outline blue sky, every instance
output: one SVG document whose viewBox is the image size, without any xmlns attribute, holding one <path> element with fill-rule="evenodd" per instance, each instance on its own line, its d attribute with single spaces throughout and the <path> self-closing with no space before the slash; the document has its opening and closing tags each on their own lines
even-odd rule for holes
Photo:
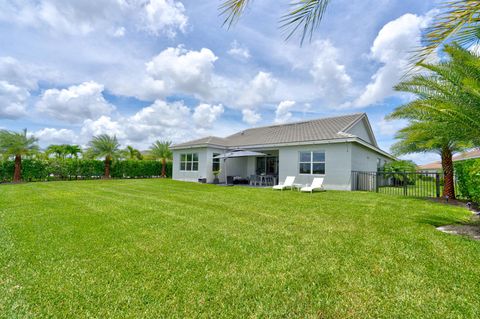
<svg viewBox="0 0 480 319">
<path fill-rule="evenodd" d="M 122 143 L 145 149 L 156 139 L 168 139 L 178 142 L 206 135 L 224 136 L 248 127 L 360 112 L 367 112 L 381 147 L 388 151 L 396 132 L 405 123 L 385 121 L 384 117 L 398 105 L 408 100 L 411 96 L 393 92 L 392 87 L 403 75 L 410 53 L 418 44 L 418 37 L 434 15 L 435 2 L 427 0 L 333 0 L 318 31 L 311 42 L 300 47 L 298 38 L 286 42 L 278 24 L 278 19 L 288 8 L 288 1 L 269 0 L 255 1 L 238 24 L 229 30 L 223 27 L 218 12 L 219 1 L 128 0 L 67 1 L 55 0 L 0 0 L 0 127 L 15 130 L 26 128 L 39 138 L 42 146 L 54 143 L 74 143 L 85 145 L 93 135 L 104 133 L 116 134 Z M 408 157 L 421 164 L 438 158 L 434 154 L 421 154 Z"/>
</svg>

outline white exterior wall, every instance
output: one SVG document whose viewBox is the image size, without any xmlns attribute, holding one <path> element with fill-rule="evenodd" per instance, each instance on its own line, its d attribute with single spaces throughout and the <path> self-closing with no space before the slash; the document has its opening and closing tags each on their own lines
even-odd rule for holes
<svg viewBox="0 0 480 319">
<path fill-rule="evenodd" d="M 368 148 L 358 144 L 352 144 L 352 171 L 360 171 L 377 172 L 377 159 L 380 158 L 382 162 L 382 167 L 386 163 L 391 162 L 391 159 L 376 152 Z"/>
<path fill-rule="evenodd" d="M 367 127 L 364 119 L 356 124 L 346 132 L 357 136 L 363 140 L 373 145 L 374 143 L 366 127 Z"/>
<path fill-rule="evenodd" d="M 311 145 L 284 147 L 279 148 L 279 180 L 283 182 L 287 176 L 296 176 L 295 182 L 302 184 L 310 184 L 314 177 L 324 177 L 324 185 L 325 189 L 340 190 L 351 190 L 351 161 L 352 163 L 351 143 L 336 143 L 334 144 L 327 144 Z M 299 174 L 299 151 L 325 151 L 325 175 L 309 175 Z"/>
<path fill-rule="evenodd" d="M 193 149 L 177 150 L 173 150 L 173 162 L 172 179 L 177 180 L 197 182 L 199 178 L 203 178 L 206 177 L 206 170 L 207 152 L 207 148 L 191 148 Z M 198 167 L 198 171 L 180 171 L 180 155 L 186 153 L 197 153 L 198 155 L 199 163 Z"/>
</svg>

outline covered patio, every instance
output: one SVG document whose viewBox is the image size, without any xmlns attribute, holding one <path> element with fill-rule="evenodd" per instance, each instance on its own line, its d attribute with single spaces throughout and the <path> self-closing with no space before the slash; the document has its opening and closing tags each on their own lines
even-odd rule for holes
<svg viewBox="0 0 480 319">
<path fill-rule="evenodd" d="M 273 186 L 277 184 L 278 178 L 278 150 L 248 150 L 236 149 L 214 157 L 214 160 L 218 160 L 222 162 L 222 169 L 220 177 L 221 183 L 225 185 L 247 185 L 257 187 Z"/>
</svg>

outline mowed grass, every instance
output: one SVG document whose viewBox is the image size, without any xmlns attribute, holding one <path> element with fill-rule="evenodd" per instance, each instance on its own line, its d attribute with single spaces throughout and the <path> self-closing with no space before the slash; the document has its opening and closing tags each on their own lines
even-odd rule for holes
<svg viewBox="0 0 480 319">
<path fill-rule="evenodd" d="M 218 318 L 480 318 L 480 242 L 439 232 L 434 226 L 464 221 L 470 217 L 466 210 L 425 201 L 372 193 L 331 191 L 310 195 L 291 191 L 275 192 L 271 190 L 205 185 L 164 180 L 118 180 L 39 183 L 16 185 L 0 185 L 0 318 L 187 318 L 191 317 Z"/>
</svg>

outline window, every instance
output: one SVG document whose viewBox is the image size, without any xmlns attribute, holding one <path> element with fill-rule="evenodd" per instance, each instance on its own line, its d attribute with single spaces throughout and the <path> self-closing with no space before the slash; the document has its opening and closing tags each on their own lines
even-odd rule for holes
<svg viewBox="0 0 480 319">
<path fill-rule="evenodd" d="M 299 174 L 325 174 L 325 152 L 317 151 L 313 152 L 309 151 L 307 152 L 300 152 L 299 157 Z"/>
<path fill-rule="evenodd" d="M 219 171 L 220 169 L 220 160 L 219 158 L 215 158 L 215 157 L 221 155 L 218 153 L 213 153 L 212 170 L 212 172 Z"/>
<path fill-rule="evenodd" d="M 380 171 L 382 167 L 382 160 L 379 158 L 377 158 L 377 171 Z"/>
<path fill-rule="evenodd" d="M 196 153 L 191 153 L 187 154 L 181 154 L 180 157 L 180 170 L 183 171 L 198 171 L 198 154 Z"/>
</svg>

